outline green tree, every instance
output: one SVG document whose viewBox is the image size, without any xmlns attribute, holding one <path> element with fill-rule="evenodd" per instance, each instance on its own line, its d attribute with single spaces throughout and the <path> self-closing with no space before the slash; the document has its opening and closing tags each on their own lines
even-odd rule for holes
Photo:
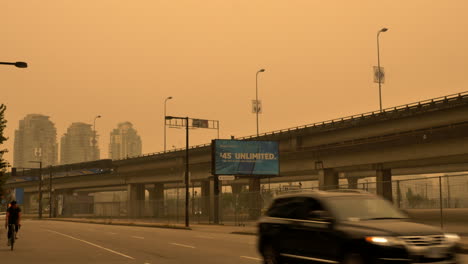
<svg viewBox="0 0 468 264">
<path fill-rule="evenodd" d="M 6 174 L 6 169 L 8 164 L 3 158 L 3 154 L 7 152 L 7 149 L 0 149 L 0 200 L 1 200 L 5 199 L 7 194 L 5 189 L 3 187 L 7 179 Z M 2 103 L 0 106 L 0 146 L 2 146 L 4 141 L 8 139 L 4 136 L 3 132 L 6 126 L 7 121 L 5 119 L 4 115 L 6 110 L 6 106 Z"/>
</svg>

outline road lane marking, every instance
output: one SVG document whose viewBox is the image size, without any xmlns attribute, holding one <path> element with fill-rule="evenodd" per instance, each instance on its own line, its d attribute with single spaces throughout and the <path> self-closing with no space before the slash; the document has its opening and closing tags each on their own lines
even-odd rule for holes
<svg viewBox="0 0 468 264">
<path fill-rule="evenodd" d="M 183 247 L 192 248 L 196 248 L 193 246 L 187 245 L 175 243 L 170 243 L 170 244 Z"/>
<path fill-rule="evenodd" d="M 213 237 L 207 236 L 206 236 L 199 235 L 195 237 L 199 238 L 213 239 L 215 238 Z"/>
<path fill-rule="evenodd" d="M 118 233 L 110 232 L 109 233 L 109 234 L 114 235 L 116 235 Z"/>
<path fill-rule="evenodd" d="M 132 236 L 132 238 L 141 239 L 146 239 L 144 237 L 136 236 Z"/>
<path fill-rule="evenodd" d="M 241 256 L 239 257 L 244 258 L 252 260 L 262 261 L 262 259 L 254 257 L 245 256 Z"/>
<path fill-rule="evenodd" d="M 116 251 L 106 248 L 90 242 L 80 239 L 55 231 L 46 229 L 47 231 L 61 235 L 78 241 L 88 244 L 93 246 L 110 252 L 121 256 L 127 258 L 134 260 L 135 258 L 132 257 Z"/>
</svg>

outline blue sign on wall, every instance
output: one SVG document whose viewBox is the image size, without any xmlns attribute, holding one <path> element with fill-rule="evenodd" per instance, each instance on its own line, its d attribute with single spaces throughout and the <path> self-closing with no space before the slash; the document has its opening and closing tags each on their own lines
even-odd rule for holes
<svg viewBox="0 0 468 264">
<path fill-rule="evenodd" d="M 278 142 L 274 141 L 252 141 L 230 140 L 213 140 L 213 174 L 218 175 L 254 175 L 277 176 L 279 175 L 279 151 Z"/>
<path fill-rule="evenodd" d="M 16 188 L 15 191 L 15 195 L 14 195 L 16 200 L 18 204 L 23 205 L 24 203 L 24 189 L 22 188 Z"/>
</svg>

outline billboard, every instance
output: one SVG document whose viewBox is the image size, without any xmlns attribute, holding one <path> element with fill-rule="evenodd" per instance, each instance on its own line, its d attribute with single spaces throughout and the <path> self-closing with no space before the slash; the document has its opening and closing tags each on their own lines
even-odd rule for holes
<svg viewBox="0 0 468 264">
<path fill-rule="evenodd" d="M 213 140 L 212 145 L 212 170 L 214 175 L 254 175 L 275 176 L 279 176 L 279 151 L 278 142 L 274 141 L 253 141 L 231 140 Z"/>
</svg>

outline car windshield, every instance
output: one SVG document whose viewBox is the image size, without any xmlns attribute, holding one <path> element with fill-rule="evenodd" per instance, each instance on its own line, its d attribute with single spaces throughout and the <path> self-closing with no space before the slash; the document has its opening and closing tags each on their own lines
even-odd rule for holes
<svg viewBox="0 0 468 264">
<path fill-rule="evenodd" d="M 408 218 L 408 216 L 398 210 L 389 202 L 383 199 L 368 197 L 334 197 L 330 199 L 327 199 L 327 203 L 333 213 L 338 220 L 345 221 L 379 220 L 380 219 L 397 219 Z"/>
</svg>

